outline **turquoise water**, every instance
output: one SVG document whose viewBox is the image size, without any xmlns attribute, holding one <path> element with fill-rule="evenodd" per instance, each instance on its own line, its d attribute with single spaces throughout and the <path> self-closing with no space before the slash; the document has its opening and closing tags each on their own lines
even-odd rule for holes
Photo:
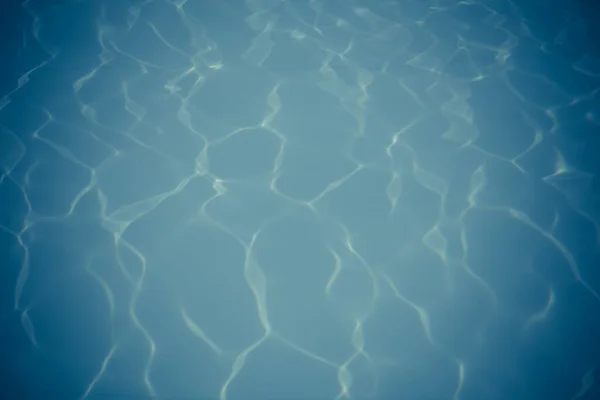
<svg viewBox="0 0 600 400">
<path fill-rule="evenodd" d="M 332 0 L 32 0 L 5 6 L 2 29 L 3 72 L 0 78 L 0 128 L 1 392 L 4 399 L 153 399 L 286 400 L 317 399 L 500 400 L 600 398 L 600 188 L 596 174 L 600 169 L 600 59 L 591 5 L 566 1 Z"/>
</svg>

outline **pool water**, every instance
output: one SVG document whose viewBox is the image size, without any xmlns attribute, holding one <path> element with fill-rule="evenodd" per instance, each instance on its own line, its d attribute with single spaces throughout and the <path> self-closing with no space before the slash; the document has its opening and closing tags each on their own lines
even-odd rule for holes
<svg viewBox="0 0 600 400">
<path fill-rule="evenodd" d="M 600 126 L 600 38 L 593 1 L 423 0 L 30 0 L 8 4 L 2 17 L 0 113 L 1 398 L 20 400 L 121 399 L 317 400 L 332 399 L 483 400 L 598 399 L 600 348 Z"/>
</svg>

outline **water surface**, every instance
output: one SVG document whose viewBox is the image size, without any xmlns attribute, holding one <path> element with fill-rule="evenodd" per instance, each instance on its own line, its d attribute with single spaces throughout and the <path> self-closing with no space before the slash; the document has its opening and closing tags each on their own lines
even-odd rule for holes
<svg viewBox="0 0 600 400">
<path fill-rule="evenodd" d="M 600 157 L 600 61 L 591 2 L 546 1 L 354 0 L 32 0 L 5 6 L 0 87 L 0 202 L 2 397 L 9 399 L 217 399 L 222 400 L 379 399 L 438 400 L 599 399 L 600 321 Z"/>
</svg>

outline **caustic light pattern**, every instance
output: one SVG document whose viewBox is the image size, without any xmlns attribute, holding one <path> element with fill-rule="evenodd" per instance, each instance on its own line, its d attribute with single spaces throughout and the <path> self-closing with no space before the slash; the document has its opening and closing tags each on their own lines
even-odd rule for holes
<svg viewBox="0 0 600 400">
<path fill-rule="evenodd" d="M 576 2 L 416 0 L 241 0 L 53 1 L 31 0 L 15 6 L 9 48 L 15 69 L 3 75 L 0 90 L 0 225 L 3 297 L 4 339 L 3 374 L 14 399 L 403 399 L 593 399 L 600 392 L 595 382 L 600 351 L 600 202 L 597 177 L 600 134 L 600 60 L 595 56 L 582 9 Z"/>
</svg>

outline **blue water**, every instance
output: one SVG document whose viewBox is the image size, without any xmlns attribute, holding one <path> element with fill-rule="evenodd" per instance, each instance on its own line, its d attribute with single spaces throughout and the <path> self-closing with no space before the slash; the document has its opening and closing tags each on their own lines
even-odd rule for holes
<svg viewBox="0 0 600 400">
<path fill-rule="evenodd" d="M 593 1 L 483 0 L 33 0 L 3 3 L 0 81 L 0 398 L 9 400 L 136 399 L 302 400 L 307 399 L 507 400 L 600 399 L 600 112 L 600 38 Z"/>
</svg>

